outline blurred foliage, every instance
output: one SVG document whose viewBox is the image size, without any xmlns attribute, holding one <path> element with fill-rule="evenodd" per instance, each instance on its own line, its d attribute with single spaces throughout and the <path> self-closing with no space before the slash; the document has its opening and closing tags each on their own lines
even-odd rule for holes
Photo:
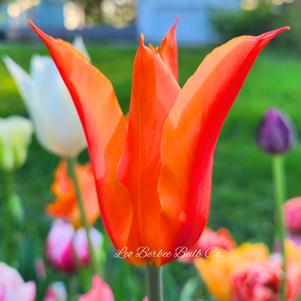
<svg viewBox="0 0 301 301">
<path fill-rule="evenodd" d="M 222 40 L 227 40 L 235 36 L 247 34 L 256 35 L 275 28 L 287 25 L 291 27 L 291 31 L 290 32 L 280 36 L 276 39 L 276 43 L 286 47 L 292 47 L 301 50 L 301 1 L 297 0 L 288 2 L 279 0 L 275 5 L 276 1 L 266 0 L 248 0 L 257 4 L 252 8 L 240 10 L 236 12 L 232 12 L 220 10 L 213 12 L 212 19 L 214 25 Z"/>
<path fill-rule="evenodd" d="M 261 1 L 258 5 L 256 9 L 248 10 L 241 10 L 237 12 L 233 12 L 218 10 L 213 13 L 212 18 L 215 27 L 223 40 L 228 40 L 236 36 L 247 34 L 255 35 L 269 30 L 273 27 L 273 21 L 274 17 L 271 11 L 271 5 L 265 1 Z"/>
</svg>

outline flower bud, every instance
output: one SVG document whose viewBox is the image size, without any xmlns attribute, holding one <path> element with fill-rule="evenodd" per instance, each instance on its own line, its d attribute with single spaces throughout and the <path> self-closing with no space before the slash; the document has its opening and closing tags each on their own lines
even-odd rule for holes
<svg viewBox="0 0 301 301">
<path fill-rule="evenodd" d="M 76 256 L 78 260 L 82 266 L 86 266 L 89 264 L 90 260 L 89 247 L 86 232 L 84 228 L 80 228 L 82 229 L 77 230 L 74 236 L 73 241 L 73 245 Z M 102 245 L 103 241 L 103 237 L 102 237 L 101 233 L 94 228 L 90 228 L 90 236 L 93 246 L 94 250 L 99 250 Z M 100 252 L 96 252 L 94 253 L 98 253 Z"/>
<path fill-rule="evenodd" d="M 32 123 L 25 118 L 17 116 L 13 116 L 6 118 L 0 118 L 0 169 L 10 171 L 20 167 L 24 164 L 27 156 L 27 149 L 30 142 L 33 130 Z"/>
<path fill-rule="evenodd" d="M 259 125 L 257 133 L 257 140 L 258 144 L 262 149 L 268 153 L 273 154 L 279 154 L 287 152 L 291 148 L 294 143 L 295 139 L 294 130 L 292 125 L 289 119 L 280 111 L 276 109 L 269 109 L 265 114 Z"/>
<path fill-rule="evenodd" d="M 46 255 L 49 261 L 55 268 L 59 270 L 67 273 L 71 273 L 75 272 L 78 266 L 85 266 L 89 265 L 90 261 L 89 246 L 85 230 L 82 228 L 76 231 L 75 230 L 72 225 L 61 220 L 56 220 L 53 225 L 51 229 L 47 239 L 46 250 Z M 101 247 L 103 238 L 101 233 L 93 228 L 89 230 L 93 249 L 97 250 Z"/>
</svg>

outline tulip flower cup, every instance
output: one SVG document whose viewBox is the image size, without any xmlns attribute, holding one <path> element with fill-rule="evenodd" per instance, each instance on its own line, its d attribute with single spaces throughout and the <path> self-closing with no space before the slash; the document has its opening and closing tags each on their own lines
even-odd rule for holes
<svg viewBox="0 0 301 301">
<path fill-rule="evenodd" d="M 125 258 L 131 265 L 148 265 L 149 289 L 160 290 L 158 267 L 175 260 L 177 248 L 183 246 L 190 248 L 197 242 L 207 222 L 210 202 L 213 160 L 216 143 L 223 123 L 249 71 L 258 55 L 271 39 L 288 28 L 284 27 L 258 36 L 242 36 L 234 39 L 212 51 L 204 60 L 181 89 L 176 79 L 178 75 L 177 46 L 175 38 L 176 23 L 167 33 L 159 47 L 146 46 L 142 35 L 134 61 L 131 98 L 128 116 L 124 116 L 111 83 L 105 75 L 98 70 L 78 51 L 69 44 L 61 40 L 52 38 L 31 23 L 34 30 L 46 45 L 71 95 L 83 126 L 87 141 L 92 166 L 97 185 L 101 215 L 107 231 L 117 251 L 126 250 L 132 255 Z M 162 300 L 162 292 L 149 292 L 149 301 Z M 147 251 L 142 254 L 138 252 L 142 248 Z"/>
</svg>

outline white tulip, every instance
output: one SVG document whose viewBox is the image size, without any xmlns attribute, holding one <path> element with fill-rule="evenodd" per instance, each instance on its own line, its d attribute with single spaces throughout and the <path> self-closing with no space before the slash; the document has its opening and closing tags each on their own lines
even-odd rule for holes
<svg viewBox="0 0 301 301">
<path fill-rule="evenodd" d="M 12 116 L 7 118 L 0 118 L 0 169 L 10 171 L 20 167 L 23 165 L 26 159 L 28 146 L 31 140 L 33 129 L 31 121 L 25 118 L 17 116 Z"/>
<path fill-rule="evenodd" d="M 87 145 L 81 124 L 70 95 L 55 65 L 50 57 L 46 56 L 34 55 L 31 60 L 30 75 L 24 71 L 21 67 L 8 57 L 3 58 L 6 66 L 14 79 L 31 117 L 33 121 L 37 138 L 41 145 L 50 152 L 65 158 L 72 158 L 77 156 Z M 88 56 L 83 42 L 81 38 L 76 38 L 74 44 L 84 55 Z"/>
</svg>

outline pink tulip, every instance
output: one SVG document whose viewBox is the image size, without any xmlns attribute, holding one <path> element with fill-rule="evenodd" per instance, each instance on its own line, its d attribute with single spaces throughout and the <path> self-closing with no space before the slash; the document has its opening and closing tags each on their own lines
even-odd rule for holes
<svg viewBox="0 0 301 301">
<path fill-rule="evenodd" d="M 47 239 L 46 250 L 46 255 L 49 261 L 55 268 L 59 270 L 67 273 L 71 273 L 75 272 L 78 264 L 81 266 L 86 266 L 89 264 L 90 260 L 88 244 L 85 231 L 82 229 L 75 231 L 72 225 L 61 220 L 56 220 L 53 224 Z M 90 234 L 93 246 L 95 250 L 100 248 L 102 243 L 102 236 L 100 232 L 93 228 L 92 227 Z"/>
<path fill-rule="evenodd" d="M 92 282 L 92 289 L 86 294 L 80 297 L 79 301 L 115 301 L 113 293 L 111 289 L 107 283 L 102 280 L 97 276 L 94 276 Z M 148 301 L 148 297 L 144 297 L 143 301 Z"/>
<path fill-rule="evenodd" d="M 233 301 L 278 301 L 279 297 L 281 278 L 281 269 L 280 265 L 276 262 L 268 262 L 263 263 L 257 263 L 247 267 L 241 270 L 234 274 L 232 279 L 233 289 Z"/>
<path fill-rule="evenodd" d="M 0 262 L 0 301 L 34 301 L 36 292 L 36 288 L 34 282 L 29 282 L 25 283 L 17 271 L 13 268 L 5 264 Z"/>
<path fill-rule="evenodd" d="M 81 264 L 81 265 L 86 266 L 89 264 L 90 260 L 89 252 L 89 248 L 86 234 L 85 230 L 82 228 L 75 233 L 73 240 L 73 246 L 76 253 L 78 259 Z M 91 228 L 90 233 L 91 240 L 94 248 L 96 250 L 100 248 L 102 244 L 102 236 L 99 231 L 98 232 L 95 228 Z"/>
<path fill-rule="evenodd" d="M 295 233 L 301 234 L 301 197 L 296 197 L 286 202 L 284 208 L 285 221 L 287 228 L 290 233 Z"/>
<path fill-rule="evenodd" d="M 234 248 L 236 244 L 232 237 L 230 233 L 227 229 L 222 228 L 215 232 L 209 228 L 206 228 L 199 239 L 193 247 L 185 253 L 185 255 L 180 257 L 180 262 L 192 262 L 195 258 L 200 257 L 207 258 L 214 255 L 213 251 L 214 252 L 218 251 L 218 249 L 230 250 Z"/>
<path fill-rule="evenodd" d="M 80 301 L 114 301 L 114 297 L 111 288 L 103 281 L 97 276 L 93 277 L 92 285 L 92 289 L 86 294 L 82 296 L 79 300 Z"/>
</svg>

